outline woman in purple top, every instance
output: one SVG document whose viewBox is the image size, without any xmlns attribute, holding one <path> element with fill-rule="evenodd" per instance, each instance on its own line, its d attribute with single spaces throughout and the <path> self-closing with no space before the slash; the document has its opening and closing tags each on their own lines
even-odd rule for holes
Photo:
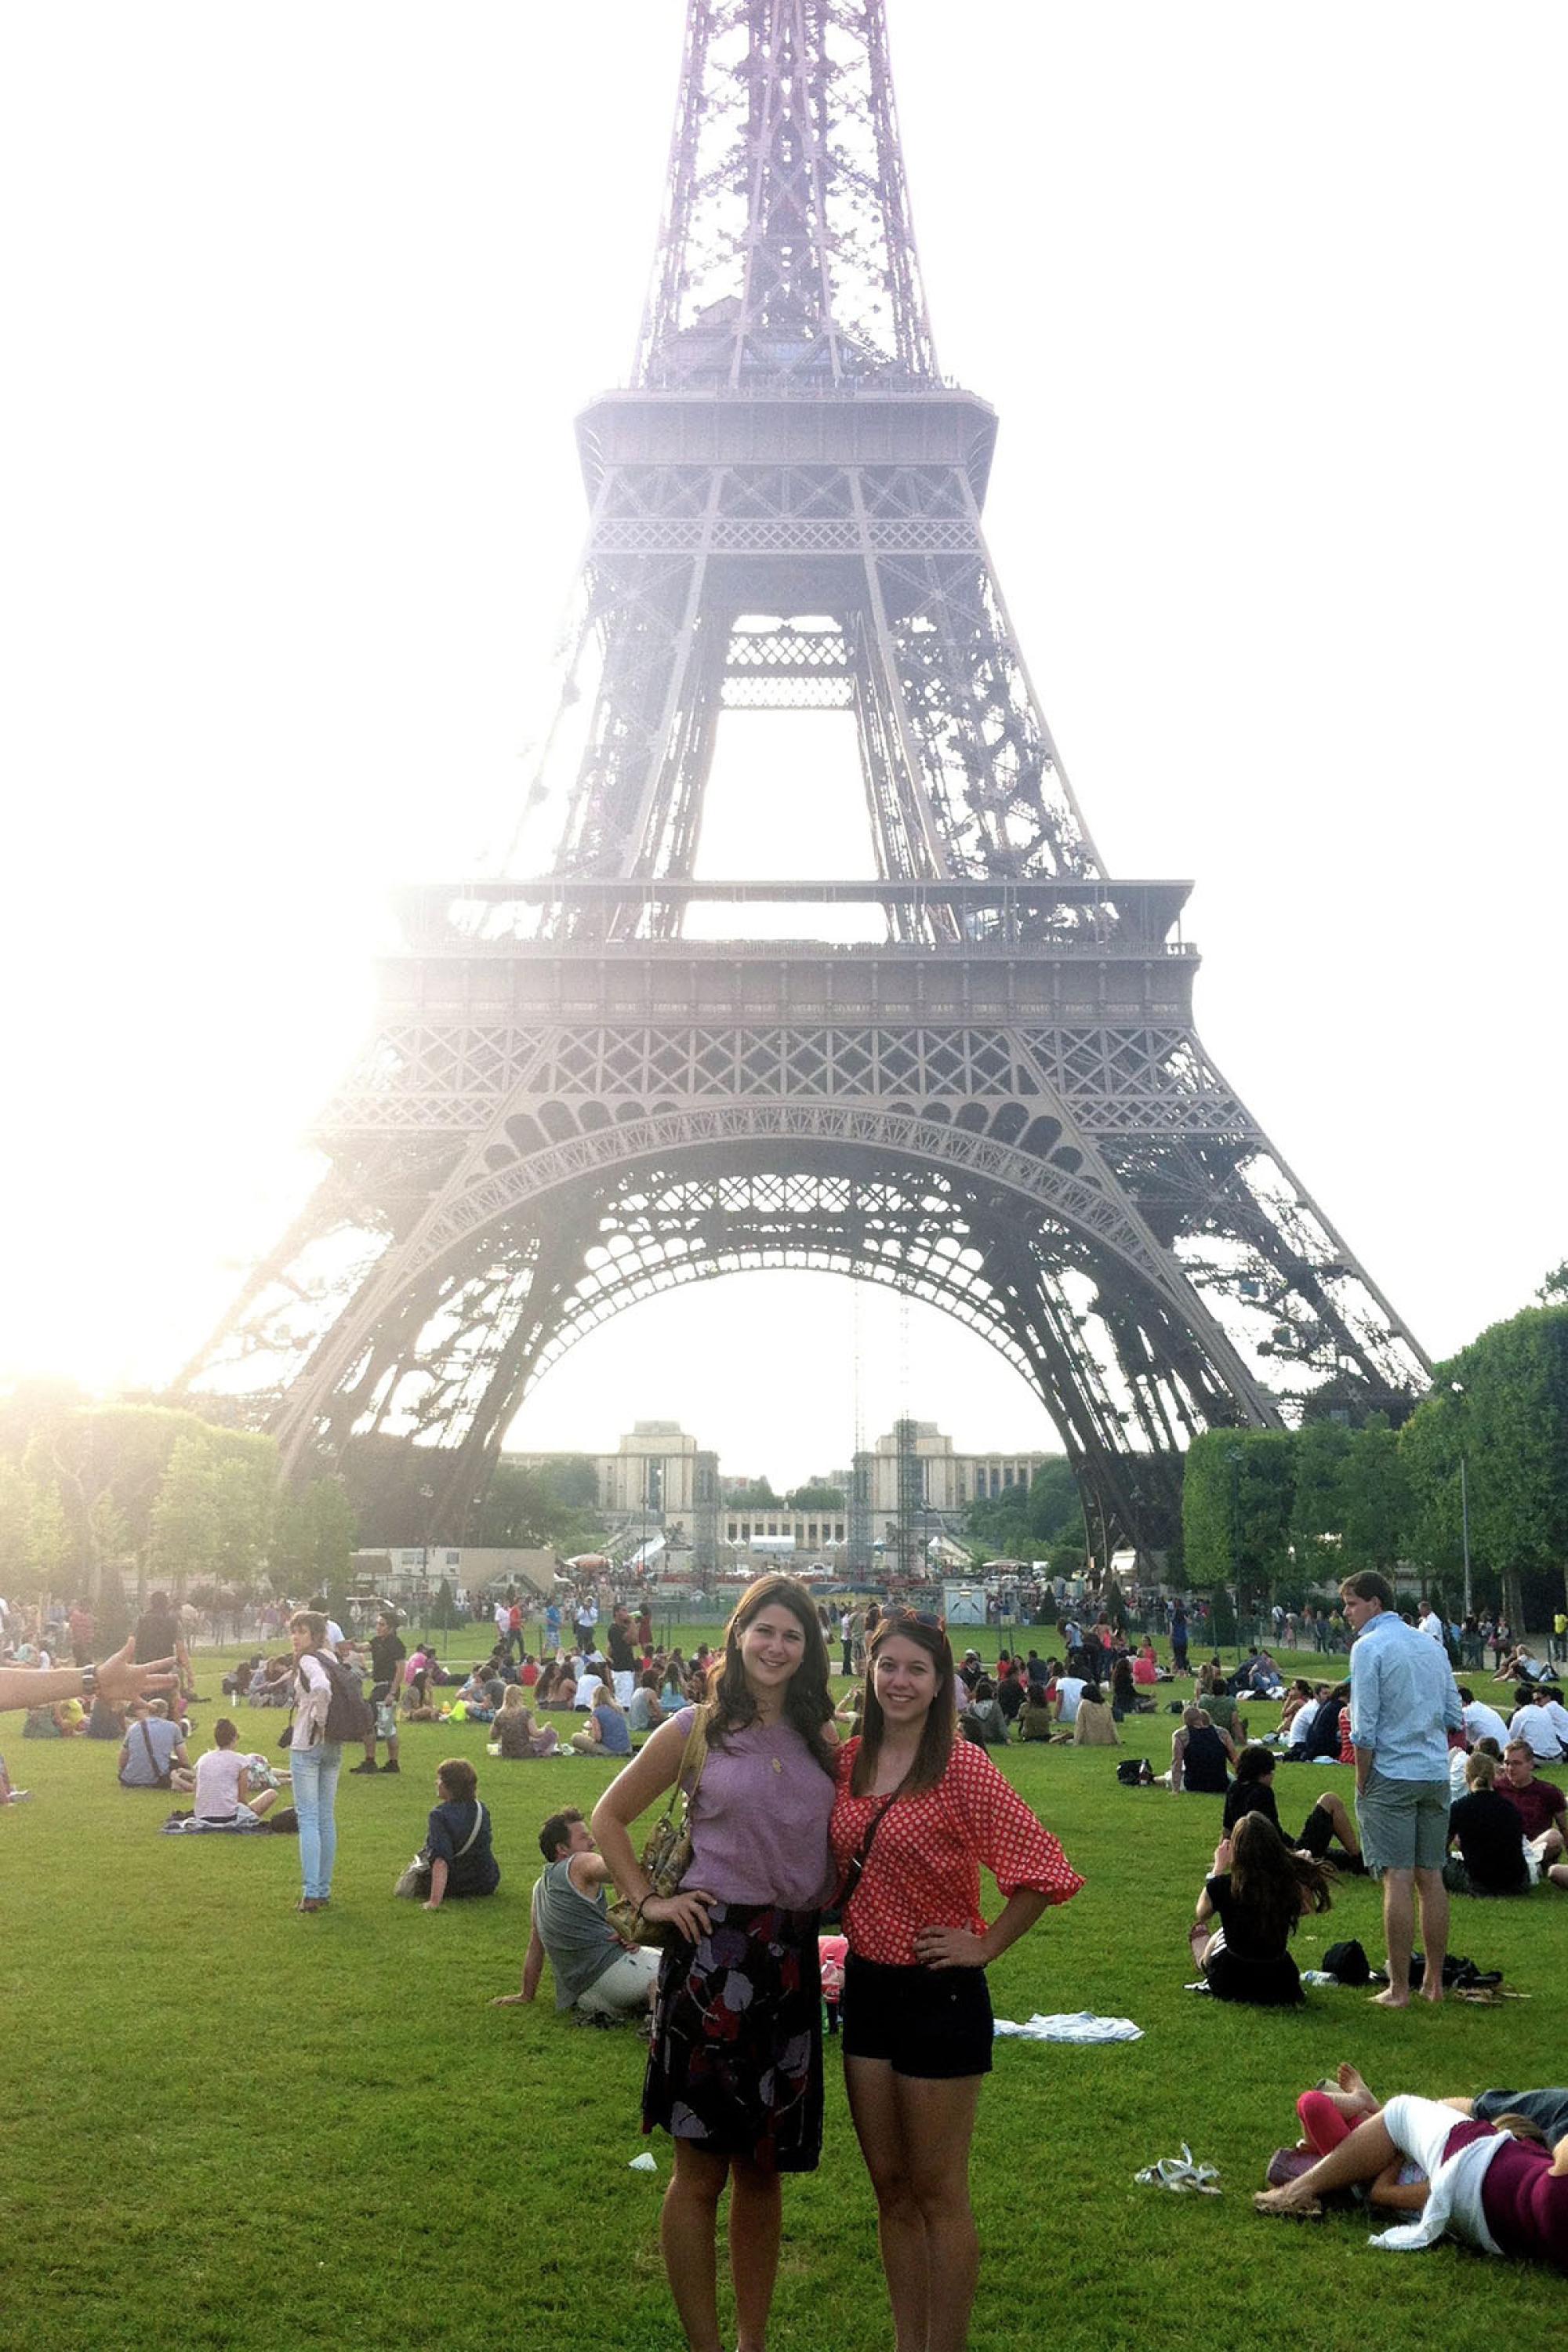
<svg viewBox="0 0 1568 2352">
<path fill-rule="evenodd" d="M 691 1811 L 693 1860 L 676 1895 L 655 1897 L 630 1836 L 631 1825 L 675 1784 L 696 1710 L 689 1706 L 659 1727 L 600 1800 L 592 1830 L 621 1892 L 647 1918 L 676 1930 L 660 1968 L 643 2105 L 644 2131 L 665 2127 L 675 2140 L 675 2173 L 662 2210 L 661 2240 L 673 2297 L 692 2352 L 721 2352 L 716 2294 L 717 2208 L 727 2181 L 732 2192 L 728 2233 L 741 2352 L 763 2352 L 781 2239 L 781 2173 L 816 2168 L 820 2151 L 823 2110 L 817 1915 L 829 1884 L 828 1827 L 835 1794 L 829 1663 L 818 1621 L 803 1587 L 774 1574 L 752 1583 L 734 1612 L 704 1700 L 708 1748 Z"/>
</svg>

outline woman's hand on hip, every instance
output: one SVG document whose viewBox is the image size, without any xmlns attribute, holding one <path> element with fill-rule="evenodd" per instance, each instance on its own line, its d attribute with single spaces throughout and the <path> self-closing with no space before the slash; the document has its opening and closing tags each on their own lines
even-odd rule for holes
<svg viewBox="0 0 1568 2352">
<path fill-rule="evenodd" d="M 961 1967 L 978 1968 L 985 1965 L 987 1954 L 983 1939 L 965 1928 L 948 1927 L 927 1927 L 918 1931 L 913 1941 L 921 1965 L 935 1969 Z"/>
<path fill-rule="evenodd" d="M 668 1896 L 652 1896 L 641 1906 L 640 1916 L 645 1921 L 664 1923 L 674 1927 L 686 1941 L 693 1944 L 710 1932 L 709 1906 L 716 1898 L 705 1891 L 688 1888 Z"/>
</svg>

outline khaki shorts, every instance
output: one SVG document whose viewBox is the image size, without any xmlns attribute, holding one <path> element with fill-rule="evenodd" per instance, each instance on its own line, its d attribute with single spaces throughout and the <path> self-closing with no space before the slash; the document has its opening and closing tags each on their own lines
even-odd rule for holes
<svg viewBox="0 0 1568 2352">
<path fill-rule="evenodd" d="M 658 1976 L 661 1957 L 659 1950 L 641 1946 L 624 1951 L 578 1998 L 574 2007 L 591 2015 L 621 2016 L 648 2008 L 650 1990 Z"/>
<path fill-rule="evenodd" d="M 1403 1780 L 1387 1778 L 1373 1767 L 1356 1800 L 1356 1814 L 1366 1867 L 1373 1873 L 1392 1869 L 1441 1871 L 1447 1859 L 1450 1789 L 1447 1778 L 1433 1781 Z"/>
</svg>

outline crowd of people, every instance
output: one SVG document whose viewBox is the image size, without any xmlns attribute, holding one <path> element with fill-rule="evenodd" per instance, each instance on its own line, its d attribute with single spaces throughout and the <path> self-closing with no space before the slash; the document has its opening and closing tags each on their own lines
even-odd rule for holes
<svg viewBox="0 0 1568 2352">
<path fill-rule="evenodd" d="M 1104 1622 L 1062 1625 L 1059 1652 L 954 1653 L 935 1616 L 876 1602 L 844 1622 L 788 1576 L 765 1575 L 742 1594 L 718 1650 L 657 1647 L 649 1622 L 617 1605 L 605 1631 L 575 1618 L 533 1654 L 510 1612 L 489 1654 L 454 1674 L 383 1610 L 368 1643 L 355 1643 L 320 1604 L 290 1612 L 287 1662 L 258 1654 L 228 1677 L 210 1748 L 192 1759 L 189 1654 L 157 1597 L 135 1641 L 100 1667 L 0 1666 L 0 1704 L 49 1716 L 60 1738 L 116 1737 L 121 1784 L 190 1796 L 196 1825 L 253 1832 L 291 1811 L 300 1842 L 302 1914 L 331 1906 L 343 1755 L 358 1744 L 357 1774 L 395 1774 L 408 1721 L 480 1725 L 500 1765 L 595 1757 L 615 1769 L 590 1816 L 559 1804 L 543 1812 L 521 1985 L 500 2003 L 532 2003 L 549 1968 L 557 2008 L 604 2021 L 639 2016 L 649 2038 L 641 2119 L 675 2148 L 660 2235 L 670 2290 L 692 2352 L 718 2352 L 718 2209 L 728 2195 L 731 2284 L 742 2352 L 762 2352 L 778 2263 L 784 2175 L 816 2166 L 824 2129 L 822 1913 L 832 1906 L 845 1945 L 836 2001 L 850 2118 L 869 2180 L 894 2335 L 900 2347 L 962 2347 L 980 2264 L 967 2169 L 994 2035 L 986 1968 L 1085 1882 L 992 1756 L 1016 1740 L 1118 1746 L 1129 1723 L 1153 1716 L 1173 1676 L 1154 1648 Z M 1515 1684 L 1507 1713 L 1456 1680 L 1445 1632 L 1408 1622 L 1383 1577 L 1358 1574 L 1343 1584 L 1339 1605 L 1355 1637 L 1342 1682 L 1289 1677 L 1261 1646 L 1228 1674 L 1216 1657 L 1202 1664 L 1173 1733 L 1169 1792 L 1218 1800 L 1218 1840 L 1194 1906 L 1188 1947 L 1201 1983 L 1218 2000 L 1279 2006 L 1304 1997 L 1291 1941 L 1301 1917 L 1328 1911 L 1342 1876 L 1371 1871 L 1380 1881 L 1387 1955 L 1383 2006 L 1443 1999 L 1449 1903 L 1568 1888 L 1568 1799 L 1542 1769 L 1568 1759 L 1568 1712 L 1546 1675 Z M 1531 2252 L 1568 2267 L 1562 2231 L 1568 2134 L 1533 2142 L 1512 2107 L 1460 2116 L 1407 2098 L 1379 2106 L 1357 2076 L 1311 2112 L 1301 2174 L 1259 2201 L 1266 2213 L 1309 2211 L 1356 2183 L 1414 2221 L 1412 2244 L 1450 2231 L 1491 2252 Z M 441 1762 L 411 1885 L 429 1909 L 494 1894 L 502 1878 L 475 1763 L 456 1755 Z M 633 1831 L 662 1801 L 682 1818 L 690 1850 L 675 1884 L 655 1883 Z M 286 1770 L 245 1745 L 236 1717 L 281 1703 L 289 1708 Z M 858 1686 L 835 1713 L 830 1641 L 862 1664 Z M 1279 1790 L 1300 1761 L 1314 1770 L 1286 1827 Z M 1002 1899 L 988 1923 L 980 1898 L 984 1865 Z M 1426 1969 L 1411 1965 L 1418 1919 Z"/>
</svg>

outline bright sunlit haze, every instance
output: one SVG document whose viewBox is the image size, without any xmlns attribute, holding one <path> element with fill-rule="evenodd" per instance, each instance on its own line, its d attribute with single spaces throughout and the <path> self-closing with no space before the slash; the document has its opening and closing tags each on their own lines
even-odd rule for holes
<svg viewBox="0 0 1568 2352">
<path fill-rule="evenodd" d="M 95 1386 L 171 1379 L 314 1181 L 302 1136 L 363 1036 L 397 883 L 497 869 L 512 836 L 586 517 L 571 421 L 595 393 L 626 380 L 658 226 L 684 15 L 678 0 L 602 0 L 572 8 L 166 5 L 155 10 L 62 1 L 9 18 L 0 80 L 8 467 L 4 538 L 6 1058 L 11 1091 L 1 1378 L 63 1372 Z M 888 0 L 902 130 L 941 365 L 1001 414 L 986 529 L 1026 660 L 1090 827 L 1113 873 L 1193 877 L 1201 1035 L 1270 1136 L 1434 1356 L 1519 1307 L 1568 1249 L 1562 1202 L 1563 653 L 1568 512 L 1561 246 L 1568 188 L 1560 117 L 1568 32 L 1561 8 L 1382 5 L 1332 12 Z M 678 1419 L 731 1469 L 792 1482 L 839 1466 L 908 1409 L 975 1450 L 1050 1444 L 1037 1400 L 998 1357 L 949 1318 L 862 1293 L 857 1381 L 851 1285 L 781 1272 L 703 1284 L 639 1307 L 570 1353 L 525 1408 L 516 1444 L 609 1448 L 636 1418 Z M 847 725 L 734 715 L 721 731 L 700 873 L 825 876 L 871 871 L 856 752 Z"/>
</svg>

